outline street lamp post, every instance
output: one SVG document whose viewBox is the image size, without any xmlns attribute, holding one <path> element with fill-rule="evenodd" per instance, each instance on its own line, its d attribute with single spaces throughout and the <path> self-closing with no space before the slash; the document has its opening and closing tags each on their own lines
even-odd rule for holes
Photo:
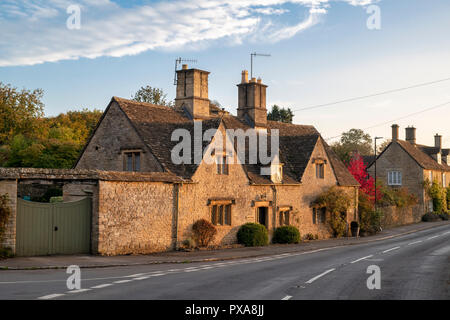
<svg viewBox="0 0 450 320">
<path fill-rule="evenodd" d="M 382 137 L 376 137 L 374 138 L 375 144 L 375 156 L 374 163 L 375 187 L 375 203 L 374 201 L 375 212 L 377 209 L 377 140 L 382 139 L 384 138 Z"/>
</svg>

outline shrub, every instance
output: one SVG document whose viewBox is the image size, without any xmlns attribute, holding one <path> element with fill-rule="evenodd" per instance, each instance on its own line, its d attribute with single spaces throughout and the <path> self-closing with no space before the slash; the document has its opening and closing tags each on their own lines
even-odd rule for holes
<svg viewBox="0 0 450 320">
<path fill-rule="evenodd" d="M 305 240 L 316 240 L 318 239 L 318 235 L 317 234 L 315 235 L 311 233 L 308 233 L 307 235 L 306 233 Z"/>
<path fill-rule="evenodd" d="M 204 247 L 208 246 L 209 244 L 213 239 L 217 232 L 217 231 L 213 224 L 205 219 L 203 219 L 196 221 L 193 225 L 193 231 L 194 237 L 198 245 Z"/>
<path fill-rule="evenodd" d="M 292 226 L 284 226 L 277 228 L 274 233 L 273 242 L 274 243 L 286 244 L 299 243 L 300 241 L 300 233 L 298 229 L 296 227 Z"/>
<path fill-rule="evenodd" d="M 449 214 L 447 213 L 442 213 L 441 215 L 440 213 L 440 218 L 445 221 L 448 221 L 449 219 Z"/>
<path fill-rule="evenodd" d="M 10 258 L 14 257 L 14 255 L 11 248 L 7 247 L 3 248 L 0 248 L 0 259 L 3 259 Z"/>
<path fill-rule="evenodd" d="M 448 212 L 447 211 L 447 195 L 448 191 L 439 183 L 437 181 L 433 181 L 431 184 L 429 180 L 424 181 L 424 187 L 428 195 L 432 200 L 433 204 L 433 210 L 439 214 Z"/>
<path fill-rule="evenodd" d="M 360 232 L 363 233 L 374 234 L 380 231 L 381 231 L 381 219 L 383 215 L 381 210 L 370 210 L 368 211 L 361 211 L 360 214 Z"/>
<path fill-rule="evenodd" d="M 333 236 L 336 237 L 341 237 L 345 234 L 347 225 L 346 220 L 339 214 L 333 214 L 332 213 L 330 221 L 329 219 L 329 225 L 331 228 L 333 232 Z"/>
<path fill-rule="evenodd" d="M 192 249 L 196 247 L 195 241 L 191 238 L 189 238 L 187 239 L 182 242 L 183 247 L 187 249 Z"/>
<path fill-rule="evenodd" d="M 268 245 L 268 233 L 266 228 L 264 225 L 253 223 L 248 223 L 241 226 L 237 234 L 238 243 L 242 244 L 246 246 L 263 246 Z"/>
<path fill-rule="evenodd" d="M 434 213 L 428 213 L 422 216 L 422 221 L 425 222 L 434 222 L 440 220 L 440 216 L 438 214 Z"/>
</svg>

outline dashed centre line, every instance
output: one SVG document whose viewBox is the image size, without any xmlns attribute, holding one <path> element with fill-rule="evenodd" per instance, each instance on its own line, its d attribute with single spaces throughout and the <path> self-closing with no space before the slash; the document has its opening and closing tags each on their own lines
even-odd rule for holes
<svg viewBox="0 0 450 320">
<path fill-rule="evenodd" d="M 99 289 L 111 286 L 114 284 L 111 283 L 106 283 L 108 284 L 103 284 L 91 287 L 91 289 Z"/>
<path fill-rule="evenodd" d="M 396 250 L 400 248 L 400 246 L 396 246 L 398 247 L 391 248 L 383 251 L 383 253 L 386 253 L 391 251 Z"/>
<path fill-rule="evenodd" d="M 423 240 L 417 240 L 419 241 L 415 241 L 408 244 L 408 245 L 412 245 L 423 242 Z"/>
<path fill-rule="evenodd" d="M 313 283 L 313 282 L 327 274 L 333 271 L 335 271 L 335 268 L 331 268 L 333 269 L 330 269 L 315 277 L 307 281 L 306 283 L 309 284 Z"/>
<path fill-rule="evenodd" d="M 48 300 L 59 297 L 66 295 L 64 294 L 52 294 L 44 296 L 37 298 L 40 300 Z"/>
<path fill-rule="evenodd" d="M 283 298 L 280 300 L 289 300 L 293 297 L 292 296 L 288 295 Z"/>
<path fill-rule="evenodd" d="M 429 240 L 439 237 L 439 235 L 437 235 L 433 236 L 426 239 Z"/>
<path fill-rule="evenodd" d="M 370 256 L 366 256 L 358 259 L 351 262 L 350 262 L 351 264 L 367 259 L 373 257 L 373 255 L 368 255 Z"/>
</svg>

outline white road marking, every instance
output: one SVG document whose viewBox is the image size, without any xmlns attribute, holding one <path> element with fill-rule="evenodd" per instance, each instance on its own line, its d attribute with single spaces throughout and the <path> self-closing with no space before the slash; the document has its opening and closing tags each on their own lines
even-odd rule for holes
<svg viewBox="0 0 450 320">
<path fill-rule="evenodd" d="M 148 276 L 150 277 L 154 277 L 163 276 L 167 274 L 165 273 L 157 273 L 159 274 L 154 274 Z M 194 269 L 193 271 L 195 271 Z"/>
<path fill-rule="evenodd" d="M 331 272 L 335 270 L 335 268 L 331 268 L 333 269 L 330 269 L 315 277 L 311 279 L 304 283 L 310 284 L 317 280 L 318 279 Z"/>
<path fill-rule="evenodd" d="M 400 246 L 392 248 L 391 248 L 384 251 L 382 252 L 385 253 L 401 248 L 400 247 Z"/>
<path fill-rule="evenodd" d="M 127 276 L 125 277 L 132 277 L 130 278 L 139 277 L 145 275 L 144 273 L 138 273 L 140 274 L 135 274 Z"/>
<path fill-rule="evenodd" d="M 72 294 L 84 292 L 90 291 L 93 289 L 80 289 L 76 290 L 73 290 L 66 292 Z"/>
<path fill-rule="evenodd" d="M 288 300 L 292 298 L 293 297 L 288 295 L 283 298 L 280 300 Z"/>
<path fill-rule="evenodd" d="M 63 296 L 66 294 L 49 294 L 51 295 L 42 296 L 36 299 L 44 300 L 47 300 Z"/>
<path fill-rule="evenodd" d="M 419 241 L 415 241 L 408 244 L 408 245 L 412 245 L 423 242 L 423 240 L 417 240 Z"/>
<path fill-rule="evenodd" d="M 142 276 L 144 277 L 140 277 L 133 279 L 136 280 L 145 280 L 150 278 L 150 276 Z"/>
<path fill-rule="evenodd" d="M 118 281 L 116 281 L 113 283 L 119 284 L 131 282 L 133 280 L 122 280 Z"/>
<path fill-rule="evenodd" d="M 369 258 L 373 257 L 373 255 L 368 255 L 370 256 L 366 256 L 353 261 L 350 263 L 352 264 L 366 259 Z"/>
<path fill-rule="evenodd" d="M 429 240 L 439 237 L 439 235 L 435 235 L 437 236 L 433 236 L 426 239 Z"/>
<path fill-rule="evenodd" d="M 91 289 L 99 289 L 111 286 L 114 284 L 110 283 L 108 284 L 103 284 L 91 287 Z"/>
<path fill-rule="evenodd" d="M 445 235 L 450 233 L 450 231 L 448 231 L 444 233 L 441 235 Z"/>
</svg>

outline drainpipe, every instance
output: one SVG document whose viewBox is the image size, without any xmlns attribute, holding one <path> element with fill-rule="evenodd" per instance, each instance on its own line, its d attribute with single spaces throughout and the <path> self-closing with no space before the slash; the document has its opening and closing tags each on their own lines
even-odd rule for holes
<svg viewBox="0 0 450 320">
<path fill-rule="evenodd" d="M 272 199 L 273 218 L 272 225 L 272 229 L 274 230 L 276 226 L 276 222 L 277 204 L 277 190 L 275 185 L 273 185 L 271 186 L 273 194 Z"/>
<path fill-rule="evenodd" d="M 173 200 L 173 208 L 174 212 L 173 225 L 173 234 L 174 232 L 173 241 L 173 250 L 177 249 L 178 240 L 178 236 L 179 216 L 179 192 L 180 184 L 176 183 L 174 183 Z"/>
</svg>

